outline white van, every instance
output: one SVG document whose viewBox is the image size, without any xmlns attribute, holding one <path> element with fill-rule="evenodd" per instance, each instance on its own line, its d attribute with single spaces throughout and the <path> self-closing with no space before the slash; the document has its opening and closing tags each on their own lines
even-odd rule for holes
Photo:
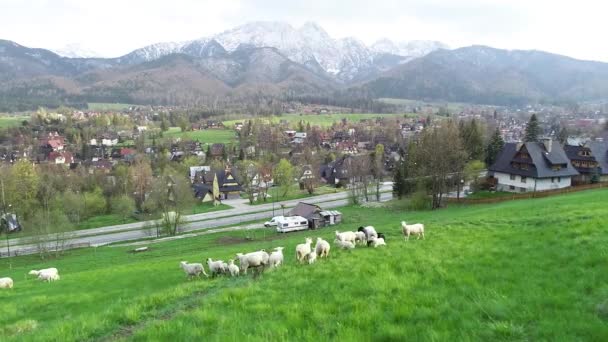
<svg viewBox="0 0 608 342">
<path fill-rule="evenodd" d="M 277 221 L 280 219 L 284 219 L 284 216 L 277 216 L 275 217 L 274 217 L 270 220 L 265 222 L 264 225 L 266 227 L 277 226 Z"/>
<path fill-rule="evenodd" d="M 284 217 L 277 219 L 277 231 L 282 233 L 294 231 L 305 230 L 309 228 L 307 219 L 303 217 L 299 216 L 292 216 L 290 217 Z"/>
</svg>

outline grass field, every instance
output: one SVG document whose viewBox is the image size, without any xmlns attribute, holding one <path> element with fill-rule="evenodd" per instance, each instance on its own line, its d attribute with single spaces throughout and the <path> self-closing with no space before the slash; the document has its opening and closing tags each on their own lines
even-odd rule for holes
<svg viewBox="0 0 608 342">
<path fill-rule="evenodd" d="M 183 132 L 177 127 L 171 127 L 168 131 L 163 134 L 164 137 L 173 138 L 175 137 L 186 138 L 193 140 L 198 140 L 202 142 L 211 144 L 216 143 L 222 143 L 227 144 L 231 142 L 235 141 L 236 137 L 234 130 L 230 129 L 210 129 L 194 131 L 189 131 Z"/>
<path fill-rule="evenodd" d="M 323 127 L 329 127 L 335 122 L 339 122 L 344 118 L 351 122 L 358 122 L 362 119 L 373 119 L 379 117 L 394 117 L 403 118 L 405 115 L 412 116 L 412 114 L 380 114 L 355 113 L 351 114 L 285 114 L 280 116 L 264 117 L 258 118 L 260 119 L 275 123 L 278 123 L 284 120 L 294 127 L 301 121 L 308 122 L 312 125 L 317 125 Z M 248 119 L 238 119 L 236 120 L 228 120 L 223 122 L 225 127 L 232 128 L 236 122 L 243 122 Z"/>
<path fill-rule="evenodd" d="M 291 187 L 285 196 L 283 196 L 281 188 L 278 186 L 269 188 L 268 193 L 269 196 L 266 201 L 260 200 L 254 202 L 253 205 L 265 204 L 275 202 L 278 204 L 283 201 L 286 201 L 298 199 L 304 199 L 309 197 L 316 196 L 344 191 L 346 190 L 342 188 L 336 188 L 329 186 L 322 186 L 315 188 L 315 192 L 311 195 L 305 190 L 300 190 L 299 185 L 296 184 Z M 248 195 L 242 192 L 241 197 L 242 198 L 248 199 Z"/>
<path fill-rule="evenodd" d="M 21 126 L 23 121 L 25 120 L 29 121 L 30 117 L 26 116 L 0 116 L 0 129 L 4 128 L 15 127 Z"/>
<path fill-rule="evenodd" d="M 100 111 L 118 111 L 122 110 L 127 109 L 130 107 L 134 106 L 133 104 L 117 103 L 88 103 L 87 105 L 89 110 Z"/>
<path fill-rule="evenodd" d="M 467 196 L 468 199 L 482 199 L 495 198 L 506 197 L 510 197 L 514 195 L 514 193 L 499 191 L 492 191 L 494 192 L 486 191 L 477 191 Z"/>
<path fill-rule="evenodd" d="M 52 340 L 57 341 L 92 340 L 178 341 L 277 341 L 281 340 L 318 341 L 334 340 L 341 341 L 465 341 L 608 340 L 608 273 L 606 267 L 608 236 L 605 231 L 607 190 L 595 190 L 561 196 L 488 205 L 454 207 L 434 212 L 406 212 L 395 209 L 342 208 L 345 222 L 335 229 L 346 230 L 370 223 L 386 234 L 388 246 L 376 249 L 358 248 L 352 251 L 332 250 L 330 258 L 311 265 L 295 265 L 293 247 L 307 236 L 323 236 L 333 241 L 333 228 L 283 235 L 260 230 L 252 240 L 245 239 L 246 232 L 213 234 L 151 245 L 150 252 L 136 254 L 126 253 L 131 247 L 106 247 L 74 251 L 60 259 L 43 262 L 31 256 L 12 259 L 12 269 L 8 269 L 6 259 L 0 260 L 0 276 L 11 276 L 15 281 L 15 289 L 0 291 L 0 341 Z M 198 262 L 207 257 L 226 259 L 241 251 L 251 251 L 276 246 L 285 246 L 285 265 L 278 270 L 268 271 L 256 279 L 249 276 L 188 281 L 178 267 L 179 260 Z M 426 223 L 426 240 L 403 241 L 398 228 L 401 220 Z M 25 277 L 27 270 L 55 266 L 63 277 L 58 282 L 46 284 Z"/>
</svg>

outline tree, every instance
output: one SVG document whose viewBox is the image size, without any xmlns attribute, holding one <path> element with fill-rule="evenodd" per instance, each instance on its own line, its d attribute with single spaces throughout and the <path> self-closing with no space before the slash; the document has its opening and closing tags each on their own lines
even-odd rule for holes
<svg viewBox="0 0 608 342">
<path fill-rule="evenodd" d="M 527 142 L 538 142 L 539 140 L 539 136 L 541 132 L 538 120 L 536 114 L 532 114 L 532 115 L 526 127 L 524 141 Z"/>
<path fill-rule="evenodd" d="M 106 212 L 106 202 L 104 198 L 100 188 L 96 188 L 92 191 L 83 193 L 82 199 L 84 202 L 84 211 L 86 218 L 91 217 L 103 214 Z"/>
<path fill-rule="evenodd" d="M 377 144 L 374 152 L 371 157 L 372 157 L 372 173 L 375 182 L 376 200 L 380 202 L 380 186 L 383 179 L 385 173 L 384 164 L 384 144 Z"/>
<path fill-rule="evenodd" d="M 148 161 L 144 158 L 138 158 L 135 162 L 129 169 L 129 174 L 131 182 L 133 186 L 134 193 L 136 197 L 136 204 L 139 209 L 142 209 L 142 206 L 145 201 L 146 194 L 150 189 L 152 182 L 152 170 L 150 165 Z"/>
<path fill-rule="evenodd" d="M 162 132 L 165 132 L 169 130 L 169 125 L 170 125 L 167 119 L 165 118 L 164 117 L 161 121 L 161 123 L 160 127 Z"/>
<path fill-rule="evenodd" d="M 425 129 L 421 134 L 419 139 L 416 144 L 416 148 L 412 149 L 412 154 L 409 159 L 409 167 L 416 177 L 423 179 L 427 182 L 429 191 L 432 195 L 432 209 L 436 209 L 442 206 L 442 198 L 445 193 L 449 191 L 450 185 L 455 179 L 459 180 L 459 178 L 462 173 L 467 155 L 462 145 L 457 126 L 451 121 L 443 122 L 438 126 Z"/>
<path fill-rule="evenodd" d="M 237 176 L 248 197 L 250 204 L 253 204 L 255 199 L 255 194 L 260 182 L 262 181 L 258 163 L 251 161 L 248 160 L 244 161 L 240 161 L 236 163 L 238 175 Z"/>
<path fill-rule="evenodd" d="M 123 222 L 126 222 L 127 218 L 133 214 L 136 208 L 134 200 L 130 196 L 126 195 L 122 195 L 111 199 L 111 207 L 112 213 L 117 214 L 121 218 Z"/>
<path fill-rule="evenodd" d="M 68 218 L 73 224 L 78 225 L 85 216 L 85 203 L 83 200 L 83 196 L 74 192 L 69 189 L 62 194 L 61 199 L 62 204 L 64 212 Z"/>
<path fill-rule="evenodd" d="M 294 168 L 290 162 L 285 159 L 281 159 L 276 167 L 274 174 L 275 174 L 274 180 L 276 184 L 280 186 L 282 193 L 282 197 L 285 197 L 289 191 L 291 186 L 293 182 L 294 174 Z"/>
<path fill-rule="evenodd" d="M 36 169 L 32 163 L 26 160 L 19 160 L 8 170 L 7 174 L 4 178 L 6 179 L 5 189 L 6 203 L 12 205 L 20 216 L 27 218 L 35 211 L 36 203 L 36 197 L 38 190 L 38 186 L 40 182 L 40 177 Z"/>
<path fill-rule="evenodd" d="M 566 127 L 564 126 L 562 126 L 558 134 L 558 141 L 563 145 L 567 143 L 569 133 Z"/>
<path fill-rule="evenodd" d="M 173 235 L 177 234 L 179 226 L 183 221 L 182 216 L 186 211 L 191 209 L 194 203 L 194 198 L 189 179 L 183 176 L 173 174 L 169 174 L 155 179 L 151 187 L 151 191 L 148 198 L 145 203 L 146 210 L 151 211 L 160 211 L 162 216 L 160 223 L 165 233 L 169 235 Z"/>
<path fill-rule="evenodd" d="M 469 160 L 479 160 L 483 159 L 484 150 L 483 145 L 483 137 L 482 130 L 476 120 L 474 119 L 467 122 L 459 121 L 459 134 L 461 138 L 463 146 L 467 152 Z"/>
<path fill-rule="evenodd" d="M 186 118 L 182 116 L 180 116 L 180 117 L 178 120 L 178 125 L 180 128 L 181 132 L 185 132 L 187 130 L 188 126 L 188 122 Z"/>
<path fill-rule="evenodd" d="M 486 157 L 485 161 L 488 166 L 493 165 L 496 161 L 499 154 L 504 147 L 504 141 L 498 128 L 497 127 L 486 148 Z"/>
<path fill-rule="evenodd" d="M 477 188 L 477 181 L 480 176 L 481 172 L 485 169 L 486 165 L 482 162 L 478 160 L 472 160 L 467 163 L 464 168 L 463 175 L 463 179 L 466 185 L 469 181 L 473 189 Z M 459 198 L 459 193 L 458 196 Z"/>
</svg>

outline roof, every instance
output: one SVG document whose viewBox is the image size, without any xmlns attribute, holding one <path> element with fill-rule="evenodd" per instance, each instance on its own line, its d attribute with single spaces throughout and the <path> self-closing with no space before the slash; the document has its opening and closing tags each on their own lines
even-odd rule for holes
<svg viewBox="0 0 608 342">
<path fill-rule="evenodd" d="M 566 155 L 563 148 L 557 143 L 552 144 L 551 152 L 547 151 L 543 143 L 531 142 L 527 142 L 518 149 L 516 143 L 507 143 L 497 158 L 496 162 L 489 168 L 489 171 L 498 172 L 536 178 L 563 177 L 579 175 L 578 171 L 573 167 Z M 532 160 L 532 167 L 526 170 L 513 167 L 512 162 L 516 160 L 515 156 L 524 146 Z M 553 170 L 552 167 L 556 165 L 562 165 L 561 170 Z"/>
<path fill-rule="evenodd" d="M 293 209 L 289 211 L 287 216 L 301 216 L 306 218 L 310 218 L 311 217 L 316 213 L 322 210 L 321 209 L 320 207 L 316 205 L 302 202 L 299 202 Z"/>
<path fill-rule="evenodd" d="M 608 142 L 591 142 L 587 145 L 591 150 L 593 155 L 599 164 L 602 170 L 600 174 L 608 174 Z"/>
<path fill-rule="evenodd" d="M 326 211 L 321 211 L 319 214 L 323 216 L 336 216 L 341 215 L 341 212 L 337 211 L 334 211 L 328 210 Z"/>
</svg>

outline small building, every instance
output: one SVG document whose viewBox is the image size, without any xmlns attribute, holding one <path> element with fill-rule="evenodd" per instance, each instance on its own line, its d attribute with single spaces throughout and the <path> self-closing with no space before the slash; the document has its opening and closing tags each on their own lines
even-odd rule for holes
<svg viewBox="0 0 608 342">
<path fill-rule="evenodd" d="M 309 228 L 314 229 L 320 228 L 329 225 L 340 223 L 342 219 L 342 214 L 337 211 L 325 211 L 321 209 L 318 205 L 300 202 L 294 208 L 290 210 L 286 216 L 299 216 L 303 217 L 307 219 L 309 223 Z"/>
</svg>

